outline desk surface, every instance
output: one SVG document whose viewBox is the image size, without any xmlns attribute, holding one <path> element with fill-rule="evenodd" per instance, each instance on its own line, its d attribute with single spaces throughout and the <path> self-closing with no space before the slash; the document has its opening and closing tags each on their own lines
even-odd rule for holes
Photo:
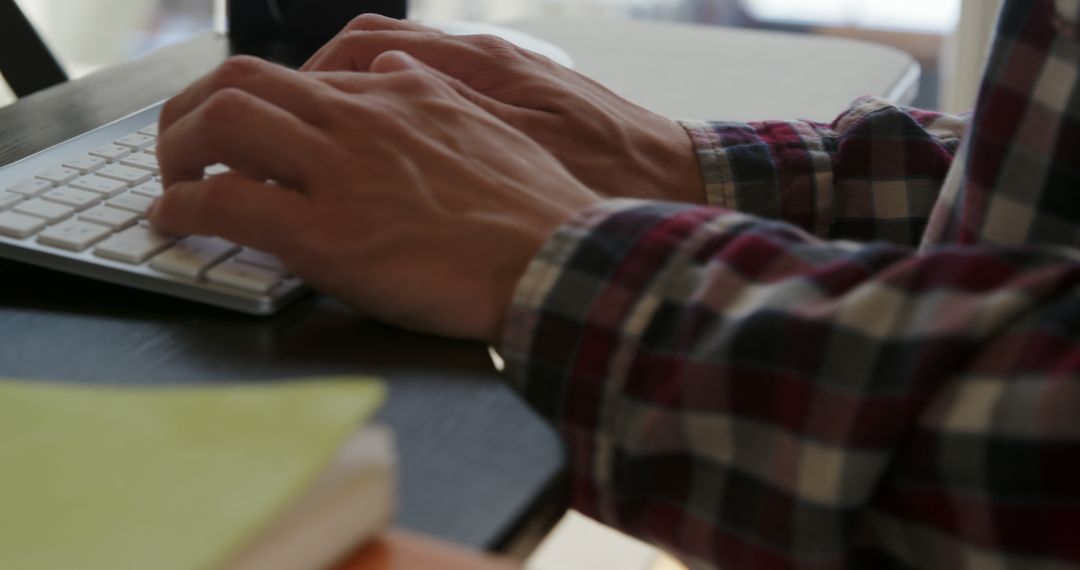
<svg viewBox="0 0 1080 570">
<path fill-rule="evenodd" d="M 10 262 L 0 262 L 5 282 L 0 302 L 0 377 L 61 379 L 82 382 L 130 382 L 141 383 L 253 381 L 331 374 L 373 374 L 386 378 L 391 398 L 378 417 L 396 430 L 402 477 L 397 525 L 472 547 L 493 548 L 506 538 L 558 474 L 563 460 L 556 435 L 498 378 L 482 345 L 410 333 L 367 320 L 329 298 L 313 296 L 268 319 L 246 316 Z M 5 164 L 166 97 L 217 64 L 227 54 L 226 42 L 209 34 L 132 63 L 30 96 L 0 111 L 0 164 Z"/>
<path fill-rule="evenodd" d="M 670 118 L 704 120 L 736 120 L 807 119 L 830 122 L 855 99 L 864 95 L 881 96 L 905 105 L 915 99 L 921 68 L 911 56 L 899 50 L 862 41 L 799 34 L 698 25 L 607 19 L 546 18 L 510 22 L 508 26 L 535 35 L 565 49 L 575 61 L 575 68 L 632 101 Z"/>
</svg>

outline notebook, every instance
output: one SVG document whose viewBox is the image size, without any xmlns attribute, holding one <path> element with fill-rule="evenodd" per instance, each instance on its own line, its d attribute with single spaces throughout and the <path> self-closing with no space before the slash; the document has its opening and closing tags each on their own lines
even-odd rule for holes
<svg viewBox="0 0 1080 570">
<path fill-rule="evenodd" d="M 289 570 L 326 568 L 390 522 L 394 508 L 394 456 L 389 431 L 367 424 L 384 397 L 383 385 L 371 380 L 340 378 L 269 384 L 164 388 L 106 387 L 0 380 L 0 568 L 27 570 L 63 569 L 98 570 Z"/>
</svg>

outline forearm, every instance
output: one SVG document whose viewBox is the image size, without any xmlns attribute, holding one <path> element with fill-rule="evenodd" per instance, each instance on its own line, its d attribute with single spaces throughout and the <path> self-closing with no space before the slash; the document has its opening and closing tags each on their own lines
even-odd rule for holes
<svg viewBox="0 0 1080 570">
<path fill-rule="evenodd" d="M 917 245 L 965 128 L 964 118 L 899 107 L 879 99 L 860 99 L 831 125 L 802 121 L 775 121 L 751 123 L 682 123 L 693 139 L 710 204 L 795 224 L 821 238 L 868 241 L 878 239 L 910 247 Z"/>
<path fill-rule="evenodd" d="M 920 257 L 887 245 L 858 246 L 822 243 L 791 227 L 722 210 L 653 203 L 611 202 L 581 213 L 549 240 L 520 282 L 501 346 L 516 387 L 560 429 L 568 444 L 576 508 L 671 549 L 696 566 L 746 567 L 754 564 L 835 567 L 850 563 L 864 530 L 857 525 L 865 512 L 890 512 L 874 502 L 923 410 L 936 403 L 952 379 L 961 377 L 984 343 L 1017 319 L 1053 301 L 1077 276 L 1077 266 L 1042 254 L 955 250 Z M 1080 354 L 1066 333 L 1062 354 Z M 899 518 L 922 530 L 928 523 L 915 517 Z M 1055 362 L 1049 359 L 1035 374 L 1048 374 Z M 1029 350 L 1046 349 L 1034 335 Z M 998 366 L 993 373 L 1007 377 L 1011 368 Z M 974 440 L 986 445 L 989 434 L 975 434 Z M 872 547 L 897 554 L 879 540 Z M 955 481 L 935 481 L 944 490 Z"/>
</svg>

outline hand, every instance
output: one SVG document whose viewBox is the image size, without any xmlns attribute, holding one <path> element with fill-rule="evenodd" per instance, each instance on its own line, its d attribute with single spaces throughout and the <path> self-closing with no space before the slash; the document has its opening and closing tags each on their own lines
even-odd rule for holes
<svg viewBox="0 0 1080 570">
<path fill-rule="evenodd" d="M 595 191 L 610 197 L 627 197 L 705 203 L 705 192 L 692 142 L 683 128 L 676 122 L 628 102 L 601 85 L 538 54 L 517 47 L 495 36 L 451 36 L 421 25 L 368 14 L 354 19 L 339 35 L 315 54 L 300 70 L 305 71 L 367 71 L 379 55 L 390 50 L 405 51 L 440 72 L 459 93 L 528 135 L 557 157 L 580 180 Z"/>
<path fill-rule="evenodd" d="M 161 115 L 158 151 L 166 191 L 150 214 L 151 223 L 166 233 L 214 235 L 275 254 L 293 272 L 314 287 L 345 300 L 366 314 L 403 326 L 446 335 L 496 341 L 517 279 L 550 232 L 575 212 L 600 200 L 536 143 L 459 95 L 456 91 L 404 53 L 389 52 L 372 62 L 371 73 L 300 74 L 253 58 L 234 58 L 168 102 Z M 231 167 L 232 172 L 203 179 L 203 168 L 219 162 Z"/>
</svg>

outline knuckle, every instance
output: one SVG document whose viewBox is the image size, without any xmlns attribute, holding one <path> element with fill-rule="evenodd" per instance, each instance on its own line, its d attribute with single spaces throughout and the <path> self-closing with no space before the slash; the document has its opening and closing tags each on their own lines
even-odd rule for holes
<svg viewBox="0 0 1080 570">
<path fill-rule="evenodd" d="M 226 87 L 215 92 L 206 100 L 201 109 L 201 117 L 204 127 L 217 128 L 227 125 L 234 118 L 251 108 L 253 98 L 245 92 L 237 88 L 231 87 Z"/>
<path fill-rule="evenodd" d="M 403 100 L 421 100 L 425 98 L 443 98 L 454 92 L 453 87 L 441 78 L 427 70 L 419 69 L 409 69 L 387 75 L 386 80 L 386 91 L 395 93 Z"/>
<path fill-rule="evenodd" d="M 362 31 L 386 29 L 390 19 L 381 15 L 372 13 L 364 13 L 354 18 L 346 25 L 345 30 L 350 31 Z"/>
<path fill-rule="evenodd" d="M 508 41 L 498 36 L 487 34 L 464 36 L 465 41 L 475 48 L 490 55 L 500 57 L 510 57 L 517 56 L 518 52 L 515 46 Z"/>
<path fill-rule="evenodd" d="M 394 81 L 397 88 L 405 91 L 422 93 L 429 91 L 437 85 L 437 79 L 429 73 L 422 70 L 414 69 L 410 69 L 396 73 L 392 79 Z"/>
<path fill-rule="evenodd" d="M 213 73 L 211 77 L 211 81 L 214 86 L 218 88 L 222 88 L 235 85 L 245 78 L 260 72 L 268 63 L 258 58 L 244 55 L 240 55 L 230 57 L 217 68 Z"/>
<path fill-rule="evenodd" d="M 339 49 L 344 50 L 354 49 L 359 46 L 368 39 L 369 33 L 365 31 L 348 29 L 341 33 L 333 40 L 337 45 Z"/>
</svg>

